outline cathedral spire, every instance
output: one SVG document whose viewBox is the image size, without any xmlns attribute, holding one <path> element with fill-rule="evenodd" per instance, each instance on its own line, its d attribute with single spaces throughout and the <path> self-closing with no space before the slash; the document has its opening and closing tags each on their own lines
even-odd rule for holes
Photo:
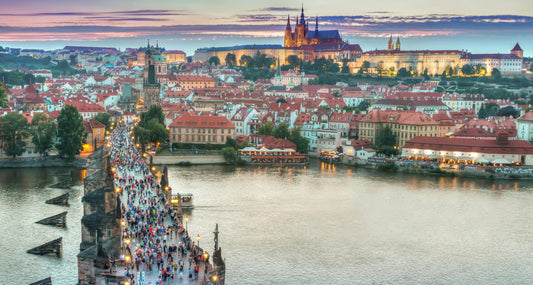
<svg viewBox="0 0 533 285">
<path fill-rule="evenodd" d="M 400 40 L 398 35 L 396 42 L 395 48 L 398 52 L 399 51 L 401 46 L 400 44 Z"/>
<path fill-rule="evenodd" d="M 286 30 L 291 30 L 290 21 L 290 16 L 288 15 L 287 21 Z"/>
<path fill-rule="evenodd" d="M 315 31 L 315 37 L 319 38 L 318 37 L 318 16 L 316 16 L 316 20 Z"/>
<path fill-rule="evenodd" d="M 302 3 L 301 15 L 300 24 L 305 25 L 305 21 L 304 10 L 303 5 Z"/>
</svg>

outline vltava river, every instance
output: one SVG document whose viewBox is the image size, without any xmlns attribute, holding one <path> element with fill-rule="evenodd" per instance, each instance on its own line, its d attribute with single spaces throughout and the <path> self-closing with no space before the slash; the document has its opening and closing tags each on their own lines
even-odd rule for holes
<svg viewBox="0 0 533 285">
<path fill-rule="evenodd" d="M 363 169 L 337 168 L 316 162 L 305 169 L 272 167 L 240 168 L 201 166 L 187 168 L 173 167 L 169 169 L 170 183 L 174 190 L 193 193 L 196 207 L 190 216 L 189 229 L 192 236 L 201 235 L 200 247 L 212 248 L 215 222 L 219 222 L 220 244 L 226 261 L 228 284 L 530 284 L 533 276 L 533 183 L 508 181 L 494 183 L 481 180 L 403 175 L 388 175 Z"/>
<path fill-rule="evenodd" d="M 188 227 L 191 235 L 201 234 L 200 247 L 212 249 L 214 224 L 219 222 L 220 244 L 226 261 L 228 284 L 530 284 L 533 277 L 533 182 L 473 180 L 383 173 L 345 167 L 333 167 L 314 162 L 307 168 L 254 167 L 236 168 L 217 166 L 169 167 L 170 184 L 175 191 L 193 193 L 196 207 L 190 214 Z M 77 256 L 81 239 L 80 222 L 82 215 L 81 186 L 66 190 L 45 187 L 62 179 L 52 174 L 62 171 L 58 169 L 0 169 L 0 284 L 26 284 L 52 275 L 54 284 L 75 284 L 77 280 Z M 59 258 L 26 254 L 25 250 L 61 236 L 63 240 L 64 255 Z M 37 220 L 59 213 L 68 209 L 67 229 L 35 224 Z M 71 194 L 69 207 L 43 204 L 45 200 L 67 192 Z M 80 172 L 72 171 L 79 182 Z"/>
</svg>

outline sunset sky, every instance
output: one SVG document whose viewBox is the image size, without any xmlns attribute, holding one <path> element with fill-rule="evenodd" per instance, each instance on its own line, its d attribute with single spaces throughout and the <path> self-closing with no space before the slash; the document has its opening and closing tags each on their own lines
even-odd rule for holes
<svg viewBox="0 0 533 285">
<path fill-rule="evenodd" d="M 307 17 L 319 17 L 319 29 L 338 29 L 345 40 L 360 44 L 364 51 L 385 48 L 389 35 L 400 36 L 403 49 L 465 49 L 480 53 L 507 53 L 518 41 L 527 56 L 533 56 L 533 0 L 497 1 L 493 0 L 403 1 L 378 0 L 372 1 L 334 0 L 293 1 L 223 0 L 172 1 L 164 0 L 45 0 L 20 0 L 14 1 L 0 0 L 2 4 L 0 12 L 0 45 L 13 47 L 55 49 L 68 45 L 90 45 L 123 48 L 144 46 L 147 39 L 156 40 L 167 49 L 180 49 L 191 55 L 196 48 L 242 44 L 281 44 L 287 17 L 291 16 L 292 27 L 303 3 Z"/>
</svg>

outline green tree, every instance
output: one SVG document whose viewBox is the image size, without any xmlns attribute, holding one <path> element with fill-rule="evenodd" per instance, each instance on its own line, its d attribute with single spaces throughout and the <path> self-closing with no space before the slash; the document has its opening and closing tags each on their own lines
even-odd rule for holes
<svg viewBox="0 0 533 285">
<path fill-rule="evenodd" d="M 351 73 L 350 70 L 349 66 L 348 65 L 348 58 L 347 60 L 346 58 L 342 60 L 341 74 L 342 73 L 347 73 L 347 74 Z"/>
<path fill-rule="evenodd" d="M 383 63 L 381 62 L 379 62 L 376 67 L 377 73 L 378 71 L 378 76 L 381 77 L 382 73 L 383 69 L 384 71 Z"/>
<path fill-rule="evenodd" d="M 498 111 L 497 116 L 504 116 L 508 117 L 509 116 L 513 116 L 514 118 L 518 118 L 520 114 L 519 110 L 517 110 L 513 107 L 511 106 L 507 106 L 503 108 L 502 108 Z"/>
<path fill-rule="evenodd" d="M 73 66 L 77 65 L 77 56 L 75 55 L 70 55 L 69 60 L 70 58 L 70 64 Z"/>
<path fill-rule="evenodd" d="M 400 68 L 397 73 L 397 77 L 411 77 L 411 73 L 405 68 Z"/>
<path fill-rule="evenodd" d="M 3 117 L 0 117 L 0 135 L 4 144 L 4 150 L 6 154 L 14 158 L 21 155 L 25 150 L 26 142 L 23 141 L 23 139 L 27 134 L 27 120 L 24 116 L 16 112 L 12 112 L 7 115 Z"/>
<path fill-rule="evenodd" d="M 494 79 L 499 81 L 500 79 L 501 81 L 502 76 L 500 71 L 496 68 L 495 67 L 492 71 L 492 76 Z"/>
<path fill-rule="evenodd" d="M 359 73 L 361 74 L 366 73 L 367 73 L 369 68 L 370 68 L 370 62 L 368 61 L 363 61 L 362 65 L 361 65 Z"/>
<path fill-rule="evenodd" d="M 160 144 L 168 141 L 169 137 L 169 132 L 166 128 L 165 125 L 160 123 L 157 118 L 153 118 L 148 122 L 148 126 L 147 128 L 149 131 L 149 142 L 154 143 L 156 146 L 156 153 Z"/>
<path fill-rule="evenodd" d="M 423 76 L 425 80 L 429 80 L 430 78 L 428 74 L 428 72 L 427 68 L 426 68 L 423 73 Z"/>
<path fill-rule="evenodd" d="M 226 65 L 229 66 L 235 66 L 236 64 L 236 58 L 235 54 L 231 53 L 228 53 L 225 58 Z"/>
<path fill-rule="evenodd" d="M 56 148 L 58 151 L 60 156 L 65 157 L 70 160 L 74 159 L 75 155 L 80 154 L 84 143 L 86 143 L 87 133 L 83 123 L 83 118 L 80 114 L 75 106 L 66 105 L 61 111 L 57 119 L 58 124 L 57 129 L 57 135 L 58 141 L 56 144 Z"/>
<path fill-rule="evenodd" d="M 288 123 L 284 122 L 283 122 L 278 125 L 278 126 L 274 131 L 273 133 L 274 137 L 279 138 L 288 139 L 290 136 L 290 132 L 288 127 Z"/>
<path fill-rule="evenodd" d="M 301 61 L 299 57 L 296 55 L 291 55 L 287 57 L 287 60 L 290 66 L 292 66 L 293 69 L 299 70 L 300 68 Z"/>
<path fill-rule="evenodd" d="M 221 152 L 227 164 L 235 164 L 237 159 L 237 152 L 235 148 L 231 147 L 225 147 L 223 148 L 222 148 Z"/>
<path fill-rule="evenodd" d="M 236 140 L 229 136 L 226 139 L 225 145 L 228 147 L 231 147 L 236 150 L 238 149 L 238 145 Z"/>
<path fill-rule="evenodd" d="M 33 118 L 31 122 L 30 131 L 32 138 L 32 143 L 34 144 L 36 151 L 42 155 L 46 155 L 47 152 L 52 148 L 54 135 L 56 131 L 56 127 L 55 123 L 51 119 L 51 118 L 42 113 L 37 113 Z"/>
<path fill-rule="evenodd" d="M 92 118 L 98 121 L 104 125 L 106 130 L 109 130 L 111 126 L 111 114 L 110 114 L 106 112 L 100 112 Z"/>
<path fill-rule="evenodd" d="M 0 107 L 4 108 L 8 107 L 7 103 L 8 95 L 7 97 L 7 92 L 4 87 L 4 85 L 0 80 Z"/>
<path fill-rule="evenodd" d="M 148 111 L 147 112 L 143 112 L 139 115 L 141 120 L 138 125 L 143 126 L 141 127 L 146 127 L 148 126 L 148 122 L 153 119 L 157 119 L 159 123 L 164 125 L 165 116 L 164 115 L 162 107 L 159 105 L 151 105 Z"/>
<path fill-rule="evenodd" d="M 356 107 L 362 112 L 363 112 L 367 110 L 370 105 L 370 103 L 365 101 L 363 101 Z"/>
<path fill-rule="evenodd" d="M 209 58 L 208 63 L 211 65 L 217 66 L 220 65 L 220 60 L 217 56 L 213 56 Z"/>
<path fill-rule="evenodd" d="M 242 66 L 250 67 L 248 68 L 254 67 L 255 63 L 254 62 L 254 58 L 251 57 L 247 55 L 242 55 L 239 61 L 239 64 Z"/>
<path fill-rule="evenodd" d="M 498 113 L 500 109 L 500 107 L 498 104 L 491 102 L 485 104 L 486 116 L 486 117 L 490 117 L 497 116 Z"/>
<path fill-rule="evenodd" d="M 309 139 L 306 138 L 301 135 L 301 129 L 299 128 L 293 128 L 290 133 L 289 140 L 295 144 L 296 144 L 296 151 L 300 153 L 304 154 L 308 152 L 309 144 Z"/>
<path fill-rule="evenodd" d="M 134 134 L 137 142 L 139 142 L 142 146 L 143 152 L 147 144 L 152 143 L 156 144 L 156 152 L 157 150 L 158 144 L 165 142 L 168 140 L 169 133 L 164 123 L 164 114 L 161 105 L 151 105 L 148 111 L 140 113 L 140 121 L 134 129 Z"/>
<path fill-rule="evenodd" d="M 473 66 L 468 64 L 466 64 L 462 66 L 461 71 L 463 74 L 464 75 L 473 75 L 475 74 L 475 70 Z"/>
<path fill-rule="evenodd" d="M 396 144 L 396 136 L 394 135 L 390 126 L 386 125 L 377 129 L 376 136 L 376 146 L 380 152 L 381 153 L 385 155 L 394 155 L 397 153 Z"/>
<path fill-rule="evenodd" d="M 261 135 L 265 135 L 272 136 L 274 131 L 274 124 L 271 122 L 268 122 L 261 124 L 258 129 L 258 134 Z"/>
</svg>

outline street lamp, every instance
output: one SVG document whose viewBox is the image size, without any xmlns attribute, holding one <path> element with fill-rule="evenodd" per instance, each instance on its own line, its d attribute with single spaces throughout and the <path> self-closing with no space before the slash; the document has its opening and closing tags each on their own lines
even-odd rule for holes
<svg viewBox="0 0 533 285">
<path fill-rule="evenodd" d="M 189 220 L 188 216 L 185 216 L 186 230 L 187 233 L 188 231 L 188 220 Z"/>
<path fill-rule="evenodd" d="M 218 278 L 218 276 L 216 275 L 214 275 L 212 276 L 212 280 L 215 284 L 217 282 Z"/>
<path fill-rule="evenodd" d="M 198 233 L 196 237 L 197 241 L 197 245 L 199 249 L 200 248 L 199 245 L 200 240 L 200 236 Z"/>
<path fill-rule="evenodd" d="M 209 255 L 207 251 L 206 252 L 205 251 L 203 255 L 204 259 L 204 262 L 207 263 L 209 258 Z"/>
</svg>

